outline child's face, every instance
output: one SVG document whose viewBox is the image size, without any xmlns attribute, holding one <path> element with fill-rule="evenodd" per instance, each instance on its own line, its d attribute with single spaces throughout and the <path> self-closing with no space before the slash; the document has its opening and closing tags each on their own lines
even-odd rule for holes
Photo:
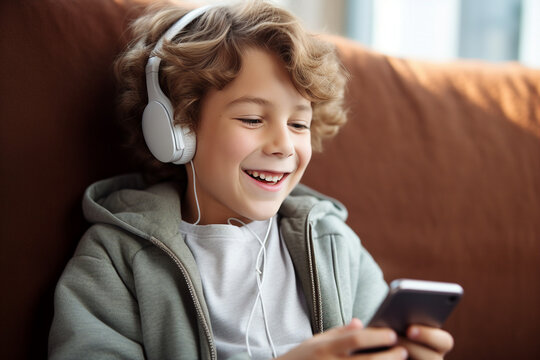
<svg viewBox="0 0 540 360">
<path fill-rule="evenodd" d="M 276 213 L 285 198 L 300 180 L 311 158 L 311 138 L 309 128 L 312 116 L 311 103 L 295 89 L 286 70 L 279 59 L 266 51 L 248 48 L 243 55 L 242 68 L 237 78 L 221 90 L 211 90 L 203 99 L 201 106 L 201 117 L 197 132 L 197 148 L 194 161 L 197 178 L 197 192 L 201 208 L 201 224 L 224 223 L 232 216 L 245 221 L 268 219 Z M 187 194 L 189 217 L 196 219 L 196 208 L 191 194 L 192 184 L 190 184 Z"/>
</svg>

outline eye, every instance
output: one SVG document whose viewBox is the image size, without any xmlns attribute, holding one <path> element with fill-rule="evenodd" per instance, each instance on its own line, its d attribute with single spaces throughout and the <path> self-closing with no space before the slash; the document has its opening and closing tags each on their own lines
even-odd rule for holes
<svg viewBox="0 0 540 360">
<path fill-rule="evenodd" d="M 238 120 L 242 122 L 244 124 L 249 127 L 256 127 L 262 124 L 262 120 L 257 118 L 236 118 L 236 120 Z"/>
<path fill-rule="evenodd" d="M 294 130 L 299 131 L 310 130 L 310 127 L 306 124 L 302 122 L 291 122 L 293 123 L 289 123 L 289 126 L 293 128 Z"/>
</svg>

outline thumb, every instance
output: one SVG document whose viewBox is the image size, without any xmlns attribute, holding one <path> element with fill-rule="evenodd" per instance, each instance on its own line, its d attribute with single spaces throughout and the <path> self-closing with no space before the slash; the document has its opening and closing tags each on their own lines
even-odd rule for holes
<svg viewBox="0 0 540 360">
<path fill-rule="evenodd" d="M 357 318 L 353 318 L 350 323 L 345 326 L 346 329 L 351 330 L 356 330 L 364 328 L 362 321 Z"/>
<path fill-rule="evenodd" d="M 350 323 L 346 324 L 347 325 L 332 328 L 324 332 L 326 334 L 333 334 L 331 333 L 338 334 L 349 331 L 354 330 L 359 330 L 363 328 L 364 327 L 362 322 L 358 319 L 357 318 L 353 318 Z"/>
<path fill-rule="evenodd" d="M 350 323 L 343 326 L 335 327 L 328 330 L 323 333 L 326 334 L 339 334 L 353 330 L 359 330 L 363 328 L 364 328 L 363 324 L 360 319 L 354 318 L 353 318 Z"/>
</svg>

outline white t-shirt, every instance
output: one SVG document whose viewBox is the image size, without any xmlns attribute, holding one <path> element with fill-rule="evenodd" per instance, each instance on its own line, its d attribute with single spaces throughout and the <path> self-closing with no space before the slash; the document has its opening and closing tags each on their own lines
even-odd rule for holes
<svg viewBox="0 0 540 360">
<path fill-rule="evenodd" d="M 219 359 L 225 359 L 234 354 L 247 351 L 245 336 L 249 317 L 258 294 L 256 264 L 261 245 L 248 227 L 263 241 L 268 228 L 269 221 L 255 221 L 244 226 L 224 225 L 220 224 L 208 225 L 195 225 L 184 222 L 180 224 L 180 231 L 186 235 L 186 242 L 193 253 L 201 276 L 203 288 L 209 311 Z M 309 316 L 300 283 L 296 278 L 293 265 L 277 225 L 278 220 L 277 215 L 273 218 L 271 229 L 266 244 L 266 259 L 263 273 L 262 296 L 270 335 L 278 356 L 283 354 L 303 341 L 311 337 L 312 333 Z M 273 355 L 266 332 L 260 300 L 256 306 L 249 330 L 249 343 L 253 359 L 270 359 Z"/>
</svg>

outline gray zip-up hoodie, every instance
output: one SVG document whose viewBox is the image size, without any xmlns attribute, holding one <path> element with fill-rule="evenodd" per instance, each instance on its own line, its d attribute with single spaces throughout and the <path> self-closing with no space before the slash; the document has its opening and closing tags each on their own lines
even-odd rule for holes
<svg viewBox="0 0 540 360">
<path fill-rule="evenodd" d="M 86 232 L 59 281 L 55 295 L 55 313 L 49 340 L 49 359 L 216 359 L 216 351 L 212 333 L 211 321 L 203 293 L 201 281 L 196 263 L 179 230 L 180 214 L 180 190 L 172 183 L 163 183 L 147 188 L 140 175 L 127 175 L 97 182 L 88 188 L 83 198 L 83 210 L 88 221 L 95 224 Z M 342 204 L 299 184 L 281 206 L 279 225 L 304 292 L 310 315 L 313 332 L 318 333 L 333 327 L 343 325 L 356 316 L 365 322 L 371 317 L 388 290 L 380 270 L 352 230 L 344 222 L 348 214 Z M 249 359 L 247 353 L 239 354 L 234 359 Z"/>
</svg>

